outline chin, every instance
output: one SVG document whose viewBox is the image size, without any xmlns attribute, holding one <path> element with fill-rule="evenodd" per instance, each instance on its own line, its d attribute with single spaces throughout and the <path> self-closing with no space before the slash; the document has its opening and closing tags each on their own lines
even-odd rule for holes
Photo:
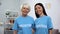
<svg viewBox="0 0 60 34">
<path fill-rule="evenodd" d="M 28 14 L 23 14 L 26 15 Z"/>
</svg>

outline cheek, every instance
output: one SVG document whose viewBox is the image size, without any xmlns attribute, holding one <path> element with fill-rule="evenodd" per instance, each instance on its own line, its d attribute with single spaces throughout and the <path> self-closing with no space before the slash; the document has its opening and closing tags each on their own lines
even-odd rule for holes
<svg viewBox="0 0 60 34">
<path fill-rule="evenodd" d="M 22 9 L 22 12 L 25 13 L 29 13 L 29 10 L 25 9 Z"/>
<path fill-rule="evenodd" d="M 27 13 L 30 12 L 28 11 L 30 10 L 27 10 L 23 12 Z"/>
<path fill-rule="evenodd" d="M 35 12 L 39 15 L 42 14 L 42 11 L 37 11 Z"/>
<path fill-rule="evenodd" d="M 42 12 L 41 11 L 37 11 L 36 9 L 36 13 L 38 14 Z"/>
<path fill-rule="evenodd" d="M 26 11 L 23 11 L 24 14 L 28 14 L 30 12 Z"/>
<path fill-rule="evenodd" d="M 29 10 L 26 10 L 26 12 L 29 12 Z"/>
<path fill-rule="evenodd" d="M 20 10 L 23 12 L 24 12 L 24 9 Z"/>
</svg>

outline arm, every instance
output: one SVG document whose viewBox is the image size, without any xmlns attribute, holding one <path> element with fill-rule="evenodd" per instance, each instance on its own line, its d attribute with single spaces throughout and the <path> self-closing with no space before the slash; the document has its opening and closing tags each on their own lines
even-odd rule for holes
<svg viewBox="0 0 60 34">
<path fill-rule="evenodd" d="M 32 34 L 34 34 L 35 31 L 32 29 Z"/>
<path fill-rule="evenodd" d="M 48 26 L 49 34 L 54 34 L 52 33 L 53 25 L 50 17 L 48 20 Z"/>
<path fill-rule="evenodd" d="M 13 30 L 13 34 L 17 34 L 18 26 L 17 21 L 15 20 L 12 28 Z"/>
<path fill-rule="evenodd" d="M 49 30 L 49 34 L 52 34 L 52 30 Z"/>
<path fill-rule="evenodd" d="M 17 31 L 15 30 L 14 29 L 13 34 L 17 34 Z"/>
</svg>

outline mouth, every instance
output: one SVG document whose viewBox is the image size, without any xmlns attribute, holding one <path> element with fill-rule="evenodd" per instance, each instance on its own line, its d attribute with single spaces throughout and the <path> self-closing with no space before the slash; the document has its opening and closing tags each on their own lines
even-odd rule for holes
<svg viewBox="0 0 60 34">
<path fill-rule="evenodd" d="M 37 14 L 41 14 L 41 11 L 38 11 Z"/>
</svg>

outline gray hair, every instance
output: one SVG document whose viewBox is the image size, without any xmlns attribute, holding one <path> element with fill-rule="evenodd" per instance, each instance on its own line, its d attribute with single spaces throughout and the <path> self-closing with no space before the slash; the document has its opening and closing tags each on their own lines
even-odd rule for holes
<svg viewBox="0 0 60 34">
<path fill-rule="evenodd" d="M 20 6 L 20 11 L 24 6 L 28 6 L 28 7 L 30 11 L 30 5 L 26 3 L 27 4 L 24 4 Z"/>
</svg>

